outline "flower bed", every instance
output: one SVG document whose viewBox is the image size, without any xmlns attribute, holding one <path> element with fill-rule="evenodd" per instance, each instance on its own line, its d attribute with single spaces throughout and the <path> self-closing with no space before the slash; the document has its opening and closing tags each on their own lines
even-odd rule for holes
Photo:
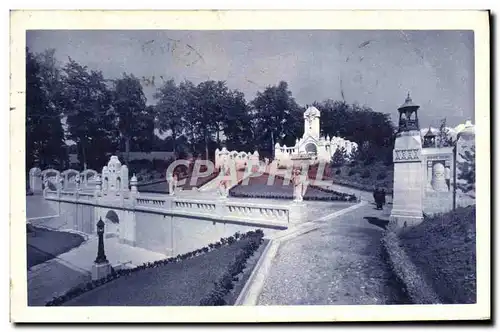
<svg viewBox="0 0 500 332">
<path fill-rule="evenodd" d="M 210 290 L 214 281 L 218 280 L 225 265 L 232 261 L 235 256 L 235 251 L 246 247 L 248 243 L 253 243 L 255 238 L 262 239 L 262 230 L 258 230 L 223 238 L 217 242 L 191 252 L 166 259 L 146 264 L 130 269 L 114 271 L 107 277 L 75 287 L 63 295 L 55 298 L 47 303 L 46 306 L 70 305 L 75 306 L 108 305 L 198 305 L 200 301 Z M 98 292 L 105 294 L 100 296 Z"/>
<path fill-rule="evenodd" d="M 258 177 L 254 177 L 250 178 L 248 184 L 241 183 L 230 190 L 228 194 L 232 197 L 249 198 L 287 199 L 293 199 L 293 193 L 294 189 L 291 183 L 286 183 L 284 177 L 276 175 L 273 185 L 268 185 L 269 174 L 265 174 Z M 356 201 L 356 196 L 339 192 L 329 189 L 322 188 L 318 186 L 308 185 L 306 192 L 303 198 L 304 200 L 329 201 Z"/>
</svg>

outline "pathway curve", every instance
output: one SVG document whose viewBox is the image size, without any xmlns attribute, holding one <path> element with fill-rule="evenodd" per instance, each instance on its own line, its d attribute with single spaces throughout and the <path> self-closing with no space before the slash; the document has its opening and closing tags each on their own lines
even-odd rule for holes
<svg viewBox="0 0 500 332">
<path fill-rule="evenodd" d="M 384 225 L 389 219 L 390 209 L 386 206 L 384 211 L 379 211 L 370 203 L 334 219 L 321 222 L 321 227 L 317 229 L 281 243 L 258 299 L 258 305 L 334 305 L 357 304 L 390 304 L 405 303 L 406 301 L 381 255 L 380 241 Z"/>
</svg>

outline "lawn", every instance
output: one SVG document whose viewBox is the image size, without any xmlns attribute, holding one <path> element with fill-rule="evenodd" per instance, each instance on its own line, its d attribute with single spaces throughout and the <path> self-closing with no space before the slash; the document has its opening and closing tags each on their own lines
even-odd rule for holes
<svg viewBox="0 0 500 332">
<path fill-rule="evenodd" d="M 275 177 L 271 185 L 268 184 L 269 174 L 264 174 L 257 177 L 251 177 L 247 183 L 249 184 L 241 183 L 230 190 L 230 196 L 237 197 L 261 198 L 286 199 L 293 199 L 293 194 L 294 188 L 290 181 L 286 182 L 282 177 Z M 325 201 L 340 200 L 344 201 L 357 199 L 354 196 L 323 189 L 310 185 L 309 185 L 304 196 L 304 200 L 318 200 Z"/>
<path fill-rule="evenodd" d="M 27 225 L 27 263 L 28 269 L 38 264 L 40 264 L 72 249 L 79 246 L 85 240 L 82 236 L 77 234 L 65 232 L 48 230 Z"/>
<path fill-rule="evenodd" d="M 205 254 L 169 264 L 137 271 L 129 275 L 122 276 L 99 287 L 64 303 L 63 306 L 164 306 L 168 305 L 177 306 L 198 306 L 203 298 L 213 290 L 215 284 L 224 273 L 240 251 L 251 239 L 246 238 L 229 245 L 220 247 Z M 263 251 L 259 249 L 255 255 L 248 260 L 248 269 L 252 270 L 257 261 L 258 257 Z M 245 280 L 240 280 L 235 286 L 235 290 L 243 287 Z M 234 301 L 237 296 L 232 295 L 229 300 Z M 248 278 L 249 273 L 243 273 L 243 278 Z"/>
<path fill-rule="evenodd" d="M 401 235 L 401 243 L 406 253 L 425 277 L 427 282 L 435 291 L 444 304 L 467 304 L 476 302 L 476 238 L 475 205 L 464 208 L 459 208 L 455 211 L 425 219 L 424 222 Z"/>
</svg>

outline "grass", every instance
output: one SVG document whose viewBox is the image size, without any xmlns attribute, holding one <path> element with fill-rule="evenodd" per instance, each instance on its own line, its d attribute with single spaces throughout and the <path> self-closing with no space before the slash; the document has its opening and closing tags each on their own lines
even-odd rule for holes
<svg viewBox="0 0 500 332">
<path fill-rule="evenodd" d="M 27 263 L 28 269 L 34 266 L 54 258 L 61 254 L 66 252 L 78 246 L 84 242 L 84 238 L 80 235 L 72 233 L 58 231 L 54 231 L 35 227 L 31 225 L 27 225 Z"/>
<path fill-rule="evenodd" d="M 178 262 L 138 271 L 118 278 L 63 304 L 67 306 L 158 306 L 172 305 L 177 306 L 199 305 L 201 299 L 213 290 L 214 284 L 224 273 L 226 268 L 234 259 L 237 254 L 251 239 L 246 238 L 227 246 L 220 247 L 205 254 Z M 257 259 L 253 259 L 251 264 L 255 265 Z"/>
<path fill-rule="evenodd" d="M 443 304 L 468 304 L 476 302 L 476 240 L 475 205 L 464 208 L 459 208 L 455 211 L 427 218 L 419 225 L 400 235 L 399 241 L 403 250 L 422 275 L 427 283 L 438 295 Z"/>
</svg>

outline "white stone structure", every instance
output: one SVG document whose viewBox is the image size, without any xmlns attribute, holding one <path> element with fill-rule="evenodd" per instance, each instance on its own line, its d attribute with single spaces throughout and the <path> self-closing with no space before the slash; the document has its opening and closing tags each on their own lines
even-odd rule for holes
<svg viewBox="0 0 500 332">
<path fill-rule="evenodd" d="M 399 123 L 399 130 L 395 142 L 393 154 L 394 168 L 394 181 L 393 190 L 394 192 L 393 205 L 390 217 L 390 221 L 391 227 L 398 228 L 403 228 L 419 224 L 423 219 L 423 199 L 422 195 L 423 191 L 422 148 L 422 139 L 420 134 L 417 111 L 419 106 L 413 103 L 409 93 L 404 104 L 398 110 L 400 114 Z"/>
<path fill-rule="evenodd" d="M 171 196 L 175 195 L 175 191 L 177 187 L 178 183 L 178 179 L 177 174 L 173 174 L 169 172 L 168 172 L 166 177 L 167 179 L 169 191 L 169 195 Z"/>
<path fill-rule="evenodd" d="M 279 166 L 289 166 L 295 160 L 309 160 L 313 162 L 330 162 L 335 152 L 339 149 L 344 148 L 348 156 L 358 148 L 357 143 L 349 141 L 339 137 L 320 136 L 320 111 L 312 105 L 304 113 L 304 133 L 302 138 L 296 140 L 296 144 L 292 147 L 282 146 L 278 143 L 275 144 L 275 159 Z"/>
<path fill-rule="evenodd" d="M 306 176 L 302 174 L 301 173 L 299 169 L 295 170 L 293 175 L 292 180 L 294 188 L 294 202 L 301 202 L 303 201 L 303 197 L 305 194 L 307 186 L 306 185 Z"/>
<path fill-rule="evenodd" d="M 126 165 L 122 165 L 117 156 L 111 156 L 107 166 L 104 166 L 102 170 L 102 190 L 104 195 L 116 195 L 118 196 L 129 193 L 129 183 L 128 168 Z"/>
<path fill-rule="evenodd" d="M 458 174 L 459 170 L 454 168 L 462 150 L 474 145 L 474 138 L 475 134 L 474 125 L 469 121 L 454 128 L 446 127 L 452 146 L 440 146 L 438 139 L 439 130 L 431 127 L 419 129 L 417 111 L 419 106 L 414 104 L 409 95 L 404 104 L 398 109 L 400 113 L 399 130 L 395 143 L 394 156 L 394 192 L 393 209 L 391 213 L 391 221 L 401 227 L 415 225 L 423 219 L 423 212 L 429 215 L 447 212 L 453 209 L 453 198 L 454 179 Z"/>
<path fill-rule="evenodd" d="M 31 190 L 34 194 L 37 194 L 42 193 L 42 172 L 39 167 L 35 167 L 30 169 L 29 174 L 29 186 Z"/>
<path fill-rule="evenodd" d="M 236 170 L 244 170 L 250 162 L 254 165 L 259 165 L 259 153 L 256 151 L 253 153 L 243 151 L 239 152 L 234 150 L 229 152 L 224 146 L 220 151 L 218 148 L 215 151 L 215 168 L 218 170 L 222 170 L 224 167 L 232 169 L 232 166 L 236 166 Z"/>
</svg>

